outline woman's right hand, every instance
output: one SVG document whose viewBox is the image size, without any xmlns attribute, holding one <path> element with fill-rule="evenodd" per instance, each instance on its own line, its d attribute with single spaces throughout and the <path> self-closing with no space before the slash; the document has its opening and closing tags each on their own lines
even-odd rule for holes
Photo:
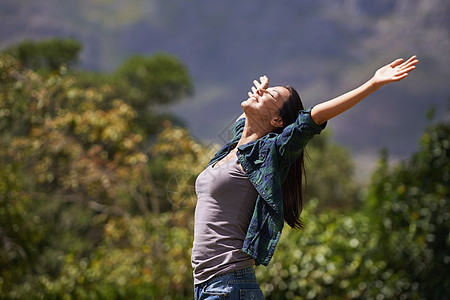
<svg viewBox="0 0 450 300">
<path fill-rule="evenodd" d="M 251 89 L 253 93 L 249 92 L 248 91 L 248 96 L 250 97 L 255 94 L 257 93 L 258 95 L 262 96 L 263 92 L 263 90 L 267 89 L 269 85 L 269 80 L 267 76 L 265 75 L 261 76 L 260 76 L 259 80 L 260 80 L 259 82 L 256 80 L 253 81 L 254 87 L 253 85 Z"/>
</svg>

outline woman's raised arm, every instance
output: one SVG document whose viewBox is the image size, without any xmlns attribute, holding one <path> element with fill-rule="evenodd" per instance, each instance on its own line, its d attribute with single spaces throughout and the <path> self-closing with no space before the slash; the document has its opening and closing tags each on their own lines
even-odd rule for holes
<svg viewBox="0 0 450 300">
<path fill-rule="evenodd" d="M 372 78 L 357 88 L 335 98 L 319 104 L 313 107 L 311 111 L 311 116 L 314 122 L 319 125 L 349 109 L 369 95 L 388 83 L 399 81 L 408 76 L 408 72 L 412 71 L 417 63 L 419 62 L 416 56 L 413 56 L 406 61 L 400 58 L 385 66 L 377 70 Z"/>
</svg>

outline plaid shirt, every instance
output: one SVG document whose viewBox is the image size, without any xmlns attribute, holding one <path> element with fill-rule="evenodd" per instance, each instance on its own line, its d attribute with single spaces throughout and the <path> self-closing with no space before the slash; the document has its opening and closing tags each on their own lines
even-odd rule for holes
<svg viewBox="0 0 450 300">
<path fill-rule="evenodd" d="M 281 234 L 284 222 L 281 185 L 288 173 L 289 167 L 298 157 L 307 143 L 315 134 L 319 134 L 325 127 L 326 123 L 319 126 L 313 122 L 310 114 L 311 108 L 305 111 L 301 111 L 296 121 L 285 128 L 281 134 L 270 133 L 259 139 L 240 146 L 237 152 L 237 156 L 249 179 L 256 189 L 258 193 L 253 214 L 251 218 L 242 250 L 254 258 L 257 264 L 267 265 L 272 257 Z M 211 165 L 224 157 L 236 146 L 242 135 L 245 119 L 238 119 L 233 128 L 233 137 L 215 155 L 209 163 Z"/>
</svg>

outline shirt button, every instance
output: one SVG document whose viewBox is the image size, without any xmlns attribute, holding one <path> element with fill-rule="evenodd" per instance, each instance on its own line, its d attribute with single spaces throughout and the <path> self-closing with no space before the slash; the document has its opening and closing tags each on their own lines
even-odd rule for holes
<svg viewBox="0 0 450 300">
<path fill-rule="evenodd" d="M 273 206 L 274 210 L 276 207 L 275 203 Z"/>
</svg>

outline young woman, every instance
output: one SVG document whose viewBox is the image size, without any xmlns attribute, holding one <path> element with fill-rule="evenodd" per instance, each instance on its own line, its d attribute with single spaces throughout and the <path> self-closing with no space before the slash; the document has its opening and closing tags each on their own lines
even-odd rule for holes
<svg viewBox="0 0 450 300">
<path fill-rule="evenodd" d="M 236 122 L 233 129 L 233 137 L 214 156 L 205 170 L 198 176 L 195 186 L 198 199 L 195 214 L 194 242 L 192 253 L 192 264 L 194 271 L 195 299 L 265 299 L 255 277 L 253 266 L 259 264 L 268 265 L 281 234 L 285 220 L 292 228 L 302 228 L 300 214 L 302 210 L 303 149 L 309 140 L 324 129 L 327 121 L 347 110 L 384 85 L 405 78 L 418 62 L 415 55 L 406 61 L 399 59 L 379 69 L 371 79 L 359 87 L 338 97 L 305 110 L 296 91 L 290 86 L 268 87 L 268 77 L 263 76 L 253 82 L 252 92 L 248 92 L 248 99 L 241 103 L 244 113 Z"/>
</svg>

